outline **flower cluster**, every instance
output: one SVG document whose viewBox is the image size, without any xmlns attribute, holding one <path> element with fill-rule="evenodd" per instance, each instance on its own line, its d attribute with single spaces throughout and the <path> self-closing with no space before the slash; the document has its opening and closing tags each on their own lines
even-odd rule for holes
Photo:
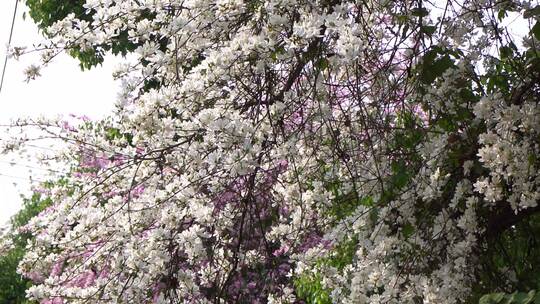
<svg viewBox="0 0 540 304">
<path fill-rule="evenodd" d="M 134 48 L 133 59 L 114 72 L 124 87 L 115 114 L 102 122 L 85 122 L 77 126 L 40 123 L 41 128 L 69 143 L 61 159 L 70 166 L 69 183 L 58 184 L 49 192 L 54 205 L 36 217 L 26 227 L 34 236 L 18 270 L 36 283 L 26 291 L 31 299 L 48 303 L 300 303 L 305 297 L 302 283 L 317 281 L 321 295 L 336 303 L 463 303 L 469 299 L 476 283 L 484 240 L 505 229 L 496 219 L 508 207 L 514 213 L 535 209 L 540 196 L 539 154 L 540 110 L 533 80 L 522 97 L 513 99 L 495 90 L 484 92 L 473 66 L 485 62 L 487 37 L 499 37 L 497 28 L 484 27 L 482 33 L 468 30 L 482 26 L 493 7 L 486 1 L 450 1 L 437 19 L 438 6 L 425 7 L 414 1 L 308 1 L 162 0 L 128 1 L 89 0 L 84 4 L 85 18 L 71 14 L 48 28 L 49 50 L 103 48 L 126 36 Z M 40 73 L 35 66 L 27 72 L 31 79 Z"/>
</svg>

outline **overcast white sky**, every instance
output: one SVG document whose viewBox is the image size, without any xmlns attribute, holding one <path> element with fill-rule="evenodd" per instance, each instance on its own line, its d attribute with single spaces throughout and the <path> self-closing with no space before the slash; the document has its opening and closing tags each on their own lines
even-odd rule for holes
<svg viewBox="0 0 540 304">
<path fill-rule="evenodd" d="M 105 116 L 112 110 L 118 89 L 112 78 L 112 70 L 118 61 L 114 58 L 108 58 L 102 66 L 89 71 L 82 72 L 79 67 L 77 61 L 66 55 L 59 56 L 46 68 L 42 72 L 42 77 L 28 83 L 24 82 L 23 69 L 33 62 L 37 62 L 37 56 L 28 56 L 21 57 L 20 61 L 8 60 L 3 88 L 0 94 L 0 125 L 4 125 L 12 119 L 27 116 L 34 117 L 42 115 L 49 117 L 72 114 L 85 115 L 95 119 Z M 8 157 L 1 155 L 0 160 L 0 226 L 6 222 L 19 208 L 21 203 L 20 193 L 28 193 L 30 174 L 35 179 L 42 179 L 48 173 L 35 164 L 19 158 Z M 21 16 L 26 9 L 24 2 L 19 2 L 11 46 L 31 45 L 42 40 L 37 28 L 28 17 L 24 21 Z M 16 0 L 0 0 L 0 72 L 3 65 L 12 17 Z M 0 128 L 0 140 L 5 137 L 5 129 Z M 13 166 L 9 164 L 12 160 L 18 165 Z M 31 169 L 27 167 L 36 167 L 39 169 Z M 35 148 L 39 154 L 39 149 Z"/>
</svg>

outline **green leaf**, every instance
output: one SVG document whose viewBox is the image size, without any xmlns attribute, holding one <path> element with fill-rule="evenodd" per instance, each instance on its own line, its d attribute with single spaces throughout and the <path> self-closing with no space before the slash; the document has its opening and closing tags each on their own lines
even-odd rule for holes
<svg viewBox="0 0 540 304">
<path fill-rule="evenodd" d="M 525 10 L 523 14 L 523 17 L 526 18 L 531 18 L 540 15 L 540 5 L 537 5 L 536 7 L 529 9 Z"/>
<path fill-rule="evenodd" d="M 404 23 L 409 20 L 409 16 L 405 15 L 395 15 L 396 21 L 397 19 L 398 24 L 400 24 Z"/>
<path fill-rule="evenodd" d="M 422 7 L 423 8 L 415 8 L 411 10 L 411 15 L 416 16 L 421 18 L 426 16 L 430 14 L 429 13 L 427 9 Z"/>
<path fill-rule="evenodd" d="M 501 59 L 506 59 L 512 57 L 513 53 L 512 49 L 508 46 L 503 46 L 499 48 L 499 52 L 500 52 Z"/>
<path fill-rule="evenodd" d="M 328 68 L 329 64 L 329 63 L 328 59 L 324 58 L 322 58 L 317 61 L 317 67 L 321 70 L 326 70 Z"/>
<path fill-rule="evenodd" d="M 402 232 L 403 236 L 407 239 L 413 234 L 415 230 L 413 225 L 409 223 L 408 223 L 402 227 Z"/>
<path fill-rule="evenodd" d="M 532 304 L 534 300 L 535 302 L 533 303 L 538 304 L 540 297 L 536 296 L 536 290 L 532 290 L 527 293 L 521 292 L 515 292 L 511 294 L 499 293 L 494 293 L 485 295 L 480 299 L 479 304 Z"/>
<path fill-rule="evenodd" d="M 535 164 L 537 160 L 537 156 L 533 153 L 530 153 L 528 156 L 528 165 L 530 166 L 534 166 L 534 164 Z"/>
<path fill-rule="evenodd" d="M 393 162 L 392 167 L 393 174 L 391 177 L 391 183 L 392 187 L 388 190 L 392 191 L 400 189 L 407 185 L 410 179 L 410 175 L 409 174 L 407 165 L 403 162 L 402 161 L 398 162 Z"/>
<path fill-rule="evenodd" d="M 109 140 L 113 140 L 120 137 L 120 130 L 116 128 L 108 128 L 106 131 L 106 138 Z"/>
<path fill-rule="evenodd" d="M 502 21 L 506 16 L 507 15 L 506 10 L 502 9 L 498 12 L 497 18 L 498 16 L 499 21 Z"/>
<path fill-rule="evenodd" d="M 476 95 L 470 89 L 466 88 L 462 88 L 459 92 L 459 94 L 462 99 L 466 101 L 470 101 L 475 100 L 477 99 Z"/>
<path fill-rule="evenodd" d="M 428 34 L 426 35 L 432 36 L 436 30 L 436 26 L 429 26 L 425 25 L 427 26 L 422 26 L 421 28 L 422 32 Z"/>
<path fill-rule="evenodd" d="M 371 196 L 367 196 L 365 197 L 360 200 L 360 204 L 364 206 L 371 207 L 373 206 L 374 202 L 373 203 L 373 198 Z"/>
<path fill-rule="evenodd" d="M 454 66 L 454 62 L 447 54 L 438 59 L 435 59 L 437 53 L 433 50 L 425 53 L 421 79 L 425 84 L 429 84 L 433 83 L 436 78 L 441 76 L 448 68 Z"/>
<path fill-rule="evenodd" d="M 481 297 L 479 301 L 479 304 L 494 304 L 501 303 L 501 301 L 505 298 L 505 294 L 503 293 L 494 293 L 492 294 L 488 294 Z"/>
<path fill-rule="evenodd" d="M 510 303 L 523 304 L 527 304 L 532 303 L 533 299 L 534 300 L 536 292 L 533 290 L 532 290 L 527 293 L 521 292 L 517 292 L 513 293 L 510 299 L 513 301 Z"/>
<path fill-rule="evenodd" d="M 307 275 L 309 274 L 303 274 L 303 275 L 295 279 L 294 282 L 295 291 L 299 298 L 305 300 L 309 304 L 330 304 L 331 300 L 329 295 L 329 291 L 323 288 L 322 283 L 321 277 L 317 274 Z"/>
<path fill-rule="evenodd" d="M 534 36 L 536 39 L 540 40 L 540 21 L 537 21 L 536 23 L 531 30 L 531 32 Z"/>
</svg>

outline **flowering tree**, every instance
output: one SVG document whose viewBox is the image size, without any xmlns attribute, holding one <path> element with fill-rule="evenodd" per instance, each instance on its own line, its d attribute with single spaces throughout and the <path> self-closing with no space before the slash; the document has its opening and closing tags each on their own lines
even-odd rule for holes
<svg viewBox="0 0 540 304">
<path fill-rule="evenodd" d="M 38 26 L 45 36 L 49 36 L 48 28 L 56 22 L 62 20 L 67 16 L 71 14 L 80 20 L 91 21 L 95 12 L 94 10 L 88 10 L 84 8 L 85 0 L 24 0 L 29 10 L 29 14 L 32 19 Z M 81 69 L 89 69 L 103 62 L 106 51 L 110 51 L 116 55 L 120 54 L 124 56 L 129 52 L 135 50 L 136 44 L 127 39 L 127 32 L 124 31 L 119 33 L 112 39 L 105 44 L 95 44 L 90 47 L 82 49 L 76 46 L 69 49 L 68 53 L 75 58 L 79 60 Z"/>
<path fill-rule="evenodd" d="M 27 228 L 35 236 L 18 270 L 35 283 L 27 292 L 30 298 L 46 303 L 368 303 L 471 303 L 487 292 L 537 289 L 539 252 L 537 247 L 540 153 L 539 70 L 540 8 L 527 2 L 511 1 L 293 1 L 173 0 L 123 1 L 88 0 L 83 6 L 91 20 L 70 15 L 46 28 L 50 39 L 43 58 L 48 63 L 56 51 L 108 49 L 123 33 L 135 47 L 136 59 L 121 66 L 115 74 L 125 86 L 114 115 L 101 122 L 82 122 L 75 127 L 60 121 L 18 121 L 13 127 L 37 126 L 71 145 L 58 158 L 72 167 L 68 183 L 54 186 L 49 195 L 54 204 L 31 221 Z M 507 13 L 525 17 L 530 25 L 522 47 L 518 47 L 505 25 Z M 506 297 L 501 293 L 482 300 L 500 302 Z M 535 292 L 513 296 L 531 302 Z"/>
</svg>

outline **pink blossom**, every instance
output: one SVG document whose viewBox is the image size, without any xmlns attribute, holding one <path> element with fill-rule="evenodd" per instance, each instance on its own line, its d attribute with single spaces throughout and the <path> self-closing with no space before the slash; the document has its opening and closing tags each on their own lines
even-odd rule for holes
<svg viewBox="0 0 540 304">
<path fill-rule="evenodd" d="M 43 282 L 44 280 L 44 276 L 40 273 L 36 271 L 32 271 L 28 273 L 26 273 L 23 275 L 32 281 L 37 284 Z"/>
<path fill-rule="evenodd" d="M 76 128 L 70 125 L 71 124 L 67 121 L 63 121 L 61 125 L 61 128 L 66 131 L 75 132 L 76 132 Z"/>
<path fill-rule="evenodd" d="M 60 275 L 62 271 L 64 263 L 64 261 L 65 260 L 61 259 L 54 263 L 54 264 L 51 270 L 50 276 L 55 277 Z"/>
<path fill-rule="evenodd" d="M 62 304 L 65 302 L 59 297 L 54 297 L 52 298 L 51 298 L 40 301 L 40 304 Z"/>
<path fill-rule="evenodd" d="M 284 244 L 281 247 L 273 252 L 273 255 L 277 257 L 283 255 L 289 251 L 290 247 L 288 245 Z"/>
</svg>

